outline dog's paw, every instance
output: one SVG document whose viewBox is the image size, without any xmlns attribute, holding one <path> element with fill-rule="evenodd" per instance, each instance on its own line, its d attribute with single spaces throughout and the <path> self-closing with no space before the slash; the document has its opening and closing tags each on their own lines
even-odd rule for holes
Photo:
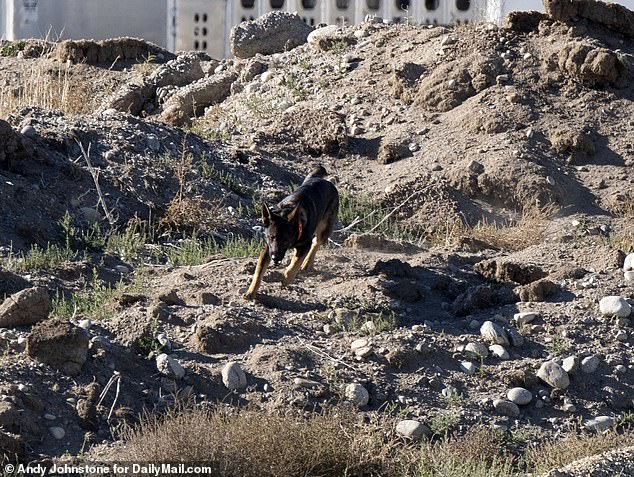
<svg viewBox="0 0 634 477">
<path fill-rule="evenodd" d="M 243 298 L 247 300 L 254 300 L 256 296 L 256 292 L 254 291 L 247 291 L 247 292 L 243 294 Z"/>
<path fill-rule="evenodd" d="M 285 275 L 284 276 L 281 281 L 281 284 L 282 288 L 285 288 L 293 281 L 294 277 L 290 277 Z"/>
</svg>

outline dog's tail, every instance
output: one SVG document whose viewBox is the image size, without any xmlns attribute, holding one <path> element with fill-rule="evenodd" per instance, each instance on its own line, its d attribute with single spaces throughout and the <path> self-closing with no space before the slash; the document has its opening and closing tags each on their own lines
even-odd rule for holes
<svg viewBox="0 0 634 477">
<path fill-rule="evenodd" d="M 316 167 L 305 177 L 304 182 L 305 182 L 312 178 L 325 178 L 328 174 L 325 168 L 321 165 L 320 165 Z"/>
</svg>

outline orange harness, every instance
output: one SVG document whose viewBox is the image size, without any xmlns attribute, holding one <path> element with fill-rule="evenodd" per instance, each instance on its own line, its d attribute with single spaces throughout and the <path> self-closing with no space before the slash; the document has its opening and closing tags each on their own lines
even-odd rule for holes
<svg viewBox="0 0 634 477">
<path fill-rule="evenodd" d="M 297 241 L 298 239 L 298 242 L 302 235 L 303 227 L 301 220 L 298 223 L 298 236 Z"/>
</svg>

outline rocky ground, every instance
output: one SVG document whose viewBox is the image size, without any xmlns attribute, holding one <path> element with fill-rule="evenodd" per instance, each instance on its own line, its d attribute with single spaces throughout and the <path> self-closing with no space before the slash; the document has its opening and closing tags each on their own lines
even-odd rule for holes
<svg viewBox="0 0 634 477">
<path fill-rule="evenodd" d="M 235 59 L 216 60 L 194 52 L 175 55 L 137 41 L 4 43 L 1 48 L 0 123 L 0 227 L 2 252 L 0 322 L 0 445 L 6 455 L 47 459 L 79 454 L 95 445 L 111 446 L 123 424 L 135 424 L 143 411 L 161 412 L 182 400 L 247 404 L 268 409 L 322 409 L 350 400 L 362 415 L 395 414 L 396 433 L 412 438 L 458 432 L 484 422 L 513 437 L 518 447 L 576 432 L 599 432 L 631 425 L 634 402 L 633 332 L 629 316 L 634 276 L 631 174 L 634 163 L 634 45 L 628 21 L 634 14 L 589 2 L 547 2 L 547 14 L 514 14 L 503 25 L 481 24 L 452 28 L 389 24 L 375 18 L 355 27 L 307 29 L 292 15 L 277 15 L 243 25 L 233 36 Z M 242 299 L 256 263 L 259 203 L 281 200 L 316 164 L 323 164 L 343 195 L 339 229 L 317 257 L 316 270 L 302 275 L 285 290 L 280 287 L 281 267 L 270 270 L 255 302 Z M 556 475 L 632 475 L 625 449 L 604 460 L 620 467 L 606 474 L 560 469 Z"/>
</svg>

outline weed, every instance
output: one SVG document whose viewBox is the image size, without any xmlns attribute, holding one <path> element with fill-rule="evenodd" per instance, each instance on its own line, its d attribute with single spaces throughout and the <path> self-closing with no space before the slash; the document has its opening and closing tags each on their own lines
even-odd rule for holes
<svg viewBox="0 0 634 477">
<path fill-rule="evenodd" d="M 196 164 L 199 168 L 201 175 L 204 179 L 211 179 L 218 182 L 228 189 L 244 197 L 250 197 L 254 191 L 235 175 L 229 172 L 217 168 L 207 157 L 203 156 Z"/>
<path fill-rule="evenodd" d="M 12 43 L 7 43 L 0 46 L 0 56 L 5 57 L 12 57 L 17 55 L 18 51 L 18 49 L 16 45 Z"/>
<path fill-rule="evenodd" d="M 303 100 L 307 96 L 301 85 L 300 81 L 298 77 L 292 73 L 290 73 L 285 77 L 284 82 L 285 86 L 290 90 L 294 98 L 298 100 Z"/>
<path fill-rule="evenodd" d="M 439 436 L 446 436 L 459 424 L 460 420 L 460 416 L 456 412 L 450 411 L 439 411 L 430 421 L 430 428 L 433 434 Z"/>
<path fill-rule="evenodd" d="M 346 41 L 342 40 L 338 40 L 331 43 L 328 49 L 330 52 L 336 55 L 341 55 L 345 52 L 349 45 Z"/>
<path fill-rule="evenodd" d="M 456 389 L 452 387 L 450 387 L 448 392 L 443 391 L 442 397 L 441 398 L 444 403 L 450 408 L 458 407 L 459 408 L 463 407 L 467 401 L 466 397 L 462 394 Z"/>
<path fill-rule="evenodd" d="M 279 111 L 279 107 L 277 107 L 273 101 L 265 99 L 259 95 L 255 94 L 249 94 L 243 99 L 244 105 L 248 111 L 258 118 L 262 119 L 270 117 L 275 113 Z"/>
<path fill-rule="evenodd" d="M 372 232 L 396 239 L 416 241 L 417 239 L 416 235 L 413 231 L 403 227 L 399 224 L 393 216 L 389 216 L 391 210 L 390 208 L 377 203 L 365 196 L 353 194 L 344 189 L 340 189 L 339 219 L 344 227 L 349 230 L 353 230 L 359 232 Z"/>
<path fill-rule="evenodd" d="M 148 240 L 148 237 L 143 229 L 139 230 L 135 227 L 129 227 L 121 233 L 115 233 L 110 235 L 107 240 L 105 246 L 105 251 L 117 255 L 124 261 L 132 262 L 136 260 L 144 248 Z"/>
<path fill-rule="evenodd" d="M 75 260 L 77 259 L 77 253 L 69 248 L 62 248 L 54 244 L 50 244 L 44 249 L 34 244 L 26 254 L 22 253 L 17 256 L 11 254 L 8 263 L 8 268 L 19 273 L 29 273 L 41 271 L 49 271 L 60 267 L 63 263 Z"/>
<path fill-rule="evenodd" d="M 559 335 L 553 336 L 551 341 L 547 343 L 545 348 L 551 355 L 555 355 L 560 354 L 570 349 L 571 345 L 571 341 L 568 339 Z"/>
<path fill-rule="evenodd" d="M 166 257 L 167 263 L 173 266 L 193 266 L 202 264 L 207 262 L 211 256 L 218 254 L 225 257 L 243 257 L 257 256 L 261 248 L 260 240 L 241 237 L 234 237 L 230 239 L 223 244 L 220 244 L 212 238 L 199 239 L 194 232 L 191 238 L 182 240 L 178 246 L 168 247 L 165 253 Z"/>
<path fill-rule="evenodd" d="M 58 289 L 52 304 L 52 316 L 64 319 L 72 319 L 79 315 L 94 321 L 100 321 L 111 317 L 115 310 L 118 297 L 122 295 L 125 288 L 123 282 L 118 282 L 114 288 L 109 285 L 104 285 L 98 278 L 96 269 L 93 269 L 93 277 L 91 287 L 86 289 L 67 298 Z"/>
</svg>

